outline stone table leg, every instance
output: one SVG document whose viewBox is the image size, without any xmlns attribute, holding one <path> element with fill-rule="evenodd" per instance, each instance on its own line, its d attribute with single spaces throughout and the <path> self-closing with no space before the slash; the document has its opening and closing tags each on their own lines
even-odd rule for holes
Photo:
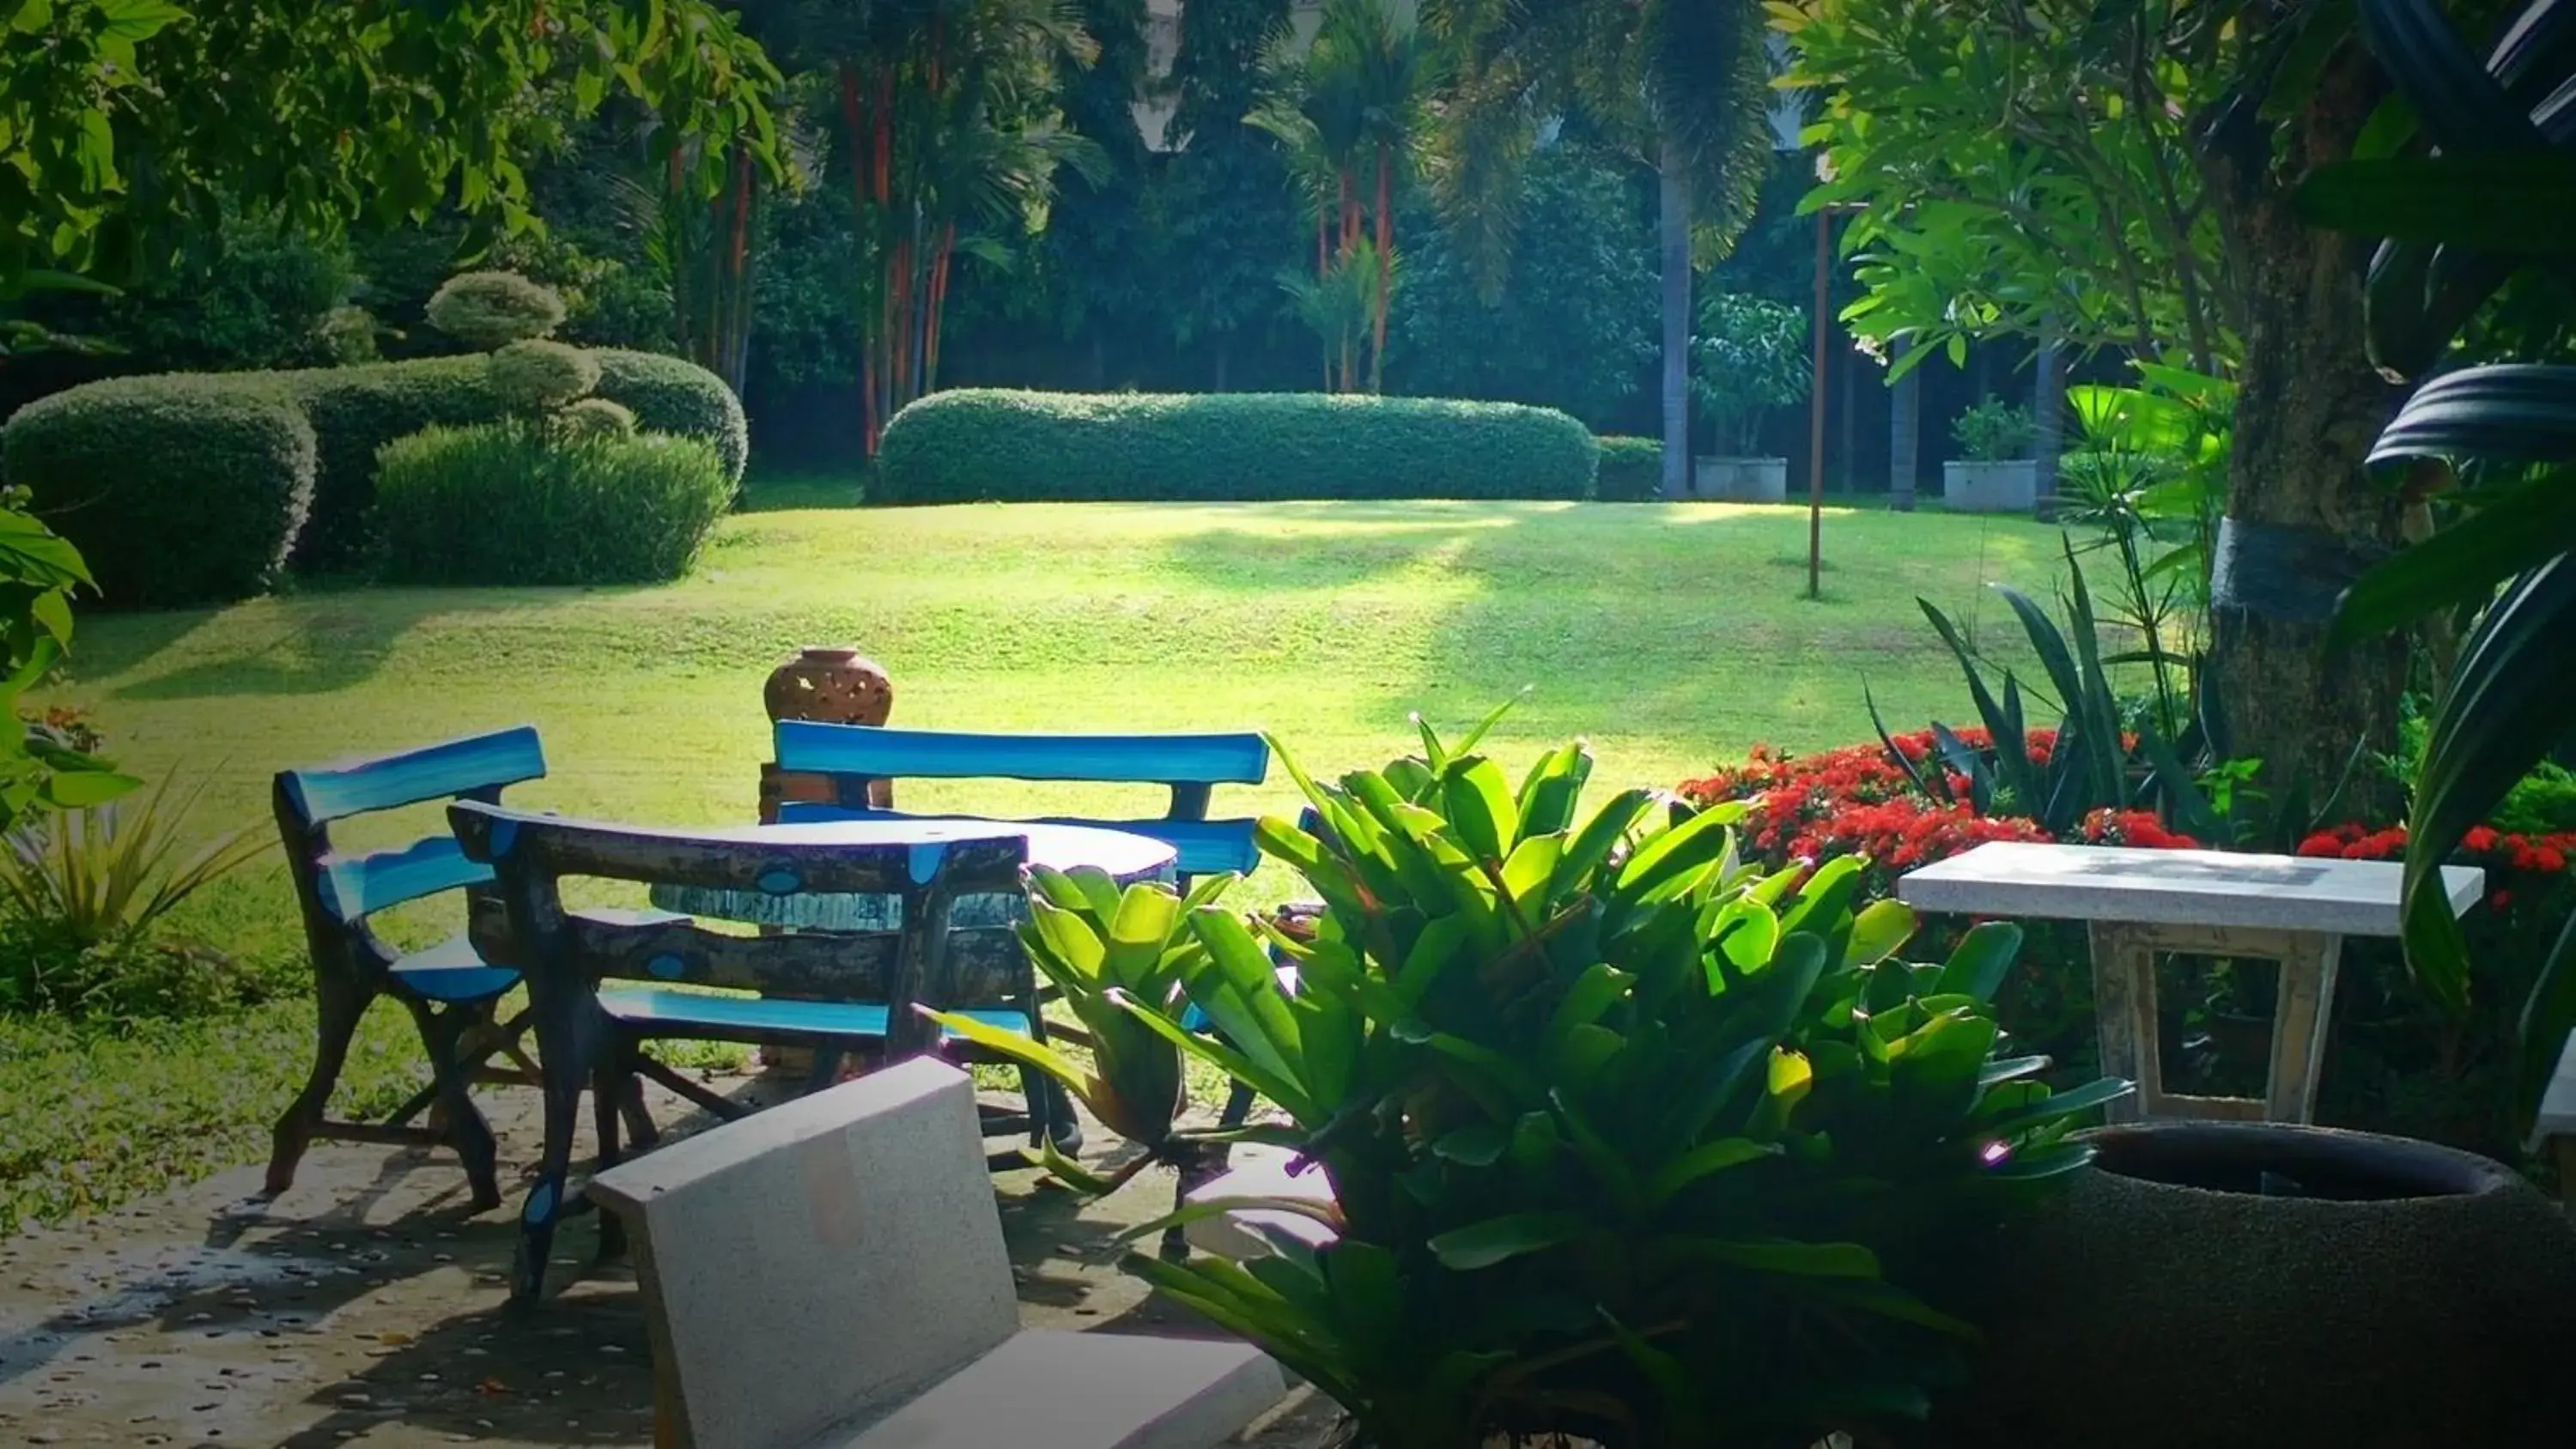
<svg viewBox="0 0 2576 1449">
<path fill-rule="evenodd" d="M 2280 962 L 2265 1115 L 2272 1122 L 2310 1123 L 2313 1119 L 2339 965 L 2341 937 L 2300 933 L 2286 940 Z"/>
<path fill-rule="evenodd" d="M 2104 1075 L 2136 1082 L 2139 1090 L 2114 1101 L 2105 1110 L 2111 1123 L 2139 1122 L 2146 1114 L 2150 1100 L 2161 1096 L 2153 941 L 2141 927 L 2111 922 L 2094 922 L 2089 927 L 2098 1040 L 2098 1069 Z"/>
</svg>

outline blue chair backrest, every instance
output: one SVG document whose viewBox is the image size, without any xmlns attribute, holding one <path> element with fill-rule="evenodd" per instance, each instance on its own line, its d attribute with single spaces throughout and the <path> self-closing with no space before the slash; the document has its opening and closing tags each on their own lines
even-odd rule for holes
<svg viewBox="0 0 2576 1449">
<path fill-rule="evenodd" d="M 1102 825 L 1165 841 L 1177 851 L 1176 872 L 1183 878 L 1253 868 L 1258 862 L 1251 818 L 1208 819 L 1211 792 L 1218 784 L 1259 784 L 1268 775 L 1269 747 L 1258 734 L 1118 735 L 979 734 L 787 721 L 776 725 L 776 765 L 781 772 L 829 779 L 831 801 L 782 803 L 779 818 L 785 822 L 882 818 L 904 813 L 869 806 L 869 785 L 899 779 L 980 779 L 1161 785 L 1170 789 L 1170 809 L 1159 819 L 1057 819 L 1047 823 Z"/>
<path fill-rule="evenodd" d="M 285 847 L 307 909 L 325 922 L 352 927 L 377 911 L 442 892 L 490 883 L 490 868 L 467 859 L 452 834 L 441 832 L 404 846 L 357 855 L 340 855 L 330 848 L 329 825 L 347 818 L 435 801 L 461 799 L 496 802 L 506 787 L 545 776 L 546 766 L 537 731 L 523 726 L 392 755 L 280 772 L 274 779 L 273 801 Z"/>
</svg>

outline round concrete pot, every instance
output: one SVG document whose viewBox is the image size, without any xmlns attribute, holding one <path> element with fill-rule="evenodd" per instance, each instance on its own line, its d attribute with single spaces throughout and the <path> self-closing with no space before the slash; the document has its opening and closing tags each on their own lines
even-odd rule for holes
<svg viewBox="0 0 2576 1449">
<path fill-rule="evenodd" d="M 2084 1445 L 2088 1449 L 2567 1443 L 2572 1432 L 2561 1387 L 2576 1369 L 2576 1226 L 2550 1201 L 2508 1169 L 2480 1157 L 2405 1139 L 2290 1125 L 2191 1122 L 2119 1126 L 2084 1134 L 2101 1156 L 2032 1222 L 2004 1236 L 1966 1308 L 1988 1333 L 1972 1385 L 1937 1408 L 1931 1441 L 1945 1445 Z"/>
<path fill-rule="evenodd" d="M 1698 498 L 1757 503 L 1780 503 L 1786 500 L 1788 460 L 1784 457 L 1735 457 L 1699 456 L 1694 459 L 1693 493 Z"/>
<path fill-rule="evenodd" d="M 2034 460 L 2009 460 L 2005 461 L 1953 461 L 1944 464 L 1944 506 L 1953 512 L 2032 512 L 2037 505 L 2038 463 Z"/>
</svg>

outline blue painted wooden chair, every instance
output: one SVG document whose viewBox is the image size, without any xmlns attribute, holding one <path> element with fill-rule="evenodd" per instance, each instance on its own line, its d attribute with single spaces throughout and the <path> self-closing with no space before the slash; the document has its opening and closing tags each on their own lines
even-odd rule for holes
<svg viewBox="0 0 2576 1449">
<path fill-rule="evenodd" d="M 1267 777 L 1269 746 L 1258 734 L 1066 735 L 966 733 L 788 721 L 775 726 L 775 771 L 819 783 L 824 800 L 784 800 L 776 809 L 781 822 L 898 818 L 906 812 L 870 803 L 885 794 L 877 787 L 904 779 L 986 779 L 1161 786 L 1170 792 L 1165 814 L 1138 818 L 1058 817 L 1052 823 L 1100 826 L 1160 840 L 1174 847 L 1180 888 L 1186 891 L 1198 876 L 1253 870 L 1259 862 L 1252 817 L 1209 819 L 1213 789 L 1222 784 L 1258 785 Z M 1015 919 L 1011 903 L 973 902 L 963 918 L 979 924 Z M 1251 1107 L 1252 1095 L 1238 1086 L 1221 1119 L 1228 1126 L 1240 1125 Z M 1068 1104 L 1060 1109 L 1059 1145 L 1069 1152 L 1080 1144 Z M 1204 1016 L 1190 1008 L 1192 1030 L 1209 1029 Z M 1052 1092 L 1032 1079 L 1030 1090 Z"/>
<path fill-rule="evenodd" d="M 475 913 L 474 942 L 525 972 L 545 1096 L 545 1141 L 537 1179 L 525 1206 L 513 1299 L 524 1304 L 540 1297 L 554 1226 L 566 1212 L 586 1210 L 587 1202 L 567 1194 L 566 1179 L 582 1092 L 592 1093 L 602 1168 L 620 1160 L 620 1115 L 632 1118 L 641 1075 L 726 1118 L 750 1110 L 653 1060 L 643 1049 L 650 1040 L 692 1039 L 811 1047 L 817 1054 L 816 1086 L 828 1082 L 835 1053 L 882 1044 L 889 1059 L 938 1047 L 945 1035 L 911 1008 L 990 1001 L 1028 974 L 1018 943 L 1006 929 L 955 930 L 954 909 L 959 897 L 1019 889 L 1027 842 L 1015 835 L 932 844 L 836 845 L 716 838 L 535 815 L 476 802 L 451 805 L 450 823 L 468 858 L 493 868 L 497 908 Z M 568 877 L 769 896 L 890 896 L 902 903 L 898 931 L 722 934 L 668 912 L 567 908 L 559 889 Z M 1014 1006 L 973 1012 L 1004 1030 L 1035 1031 L 1034 993 Z M 613 1220 L 602 1224 L 602 1253 L 623 1247 Z M 764 993 L 756 998 L 681 989 L 711 987 Z"/>
<path fill-rule="evenodd" d="M 536 730 L 520 727 L 382 757 L 280 772 L 273 780 L 273 804 L 299 901 L 317 986 L 317 1052 L 306 1086 L 277 1122 L 265 1186 L 272 1195 L 289 1189 L 301 1157 L 315 1138 L 454 1147 L 463 1162 L 478 1209 L 499 1203 L 493 1135 L 470 1100 L 469 1087 L 492 1056 L 507 1052 L 525 1069 L 501 1080 L 533 1081 L 515 1043 L 525 1019 L 505 1027 L 495 1021 L 495 1004 L 518 980 L 518 972 L 486 962 L 463 933 L 429 949 L 405 953 L 385 943 L 371 927 L 370 917 L 392 907 L 453 891 L 470 893 L 492 882 L 490 869 L 466 858 L 453 837 L 442 833 L 395 848 L 353 854 L 334 849 L 331 828 L 353 817 L 445 799 L 498 800 L 505 788 L 542 777 L 547 770 Z M 412 1014 L 431 1062 L 434 1082 L 382 1123 L 330 1121 L 325 1111 L 359 1020 L 380 995 L 391 995 Z M 437 1126 L 408 1125 L 434 1103 Z"/>
</svg>

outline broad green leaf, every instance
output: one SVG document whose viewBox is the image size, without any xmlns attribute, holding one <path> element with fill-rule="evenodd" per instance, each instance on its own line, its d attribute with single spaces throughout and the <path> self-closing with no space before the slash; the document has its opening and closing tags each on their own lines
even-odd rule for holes
<svg viewBox="0 0 2576 1449">
<path fill-rule="evenodd" d="M 1502 769 L 1489 759 L 1456 760 L 1445 781 L 1445 802 L 1449 827 L 1476 860 L 1500 864 L 1511 851 L 1519 833 L 1518 810 Z"/>
<path fill-rule="evenodd" d="M 1759 1142 L 1749 1138 L 1733 1137 L 1703 1144 L 1669 1162 L 1648 1181 L 1646 1193 L 1650 1207 L 1660 1207 L 1686 1188 L 1707 1176 L 1738 1166 L 1778 1155 L 1778 1145 Z"/>
<path fill-rule="evenodd" d="M 1456 1271 L 1472 1271 L 1491 1267 L 1510 1259 L 1570 1243 L 1583 1232 L 1587 1222 L 1579 1213 L 1557 1212 L 1512 1214 L 1487 1220 L 1431 1237 L 1427 1245 L 1443 1266 Z"/>
<path fill-rule="evenodd" d="M 1877 1256 L 1864 1245 L 1853 1243 L 1820 1243 L 1781 1239 L 1734 1241 L 1688 1237 L 1674 1242 L 1673 1249 L 1681 1255 L 1762 1272 L 1798 1276 L 1862 1279 L 1877 1279 L 1880 1270 Z"/>
<path fill-rule="evenodd" d="M 1939 986 L 1942 991 L 1963 994 L 1981 1002 L 1990 1002 L 2007 977 L 2022 944 L 2022 929 L 2011 922 L 1985 922 L 1967 932 L 1943 968 Z"/>
<path fill-rule="evenodd" d="M 1894 899 L 1883 899 L 1872 903 L 1856 914 L 1850 942 L 1846 949 L 1842 964 L 1847 968 L 1875 965 L 1891 956 L 1912 938 L 1918 926 L 1917 916 L 1911 908 Z"/>
</svg>

